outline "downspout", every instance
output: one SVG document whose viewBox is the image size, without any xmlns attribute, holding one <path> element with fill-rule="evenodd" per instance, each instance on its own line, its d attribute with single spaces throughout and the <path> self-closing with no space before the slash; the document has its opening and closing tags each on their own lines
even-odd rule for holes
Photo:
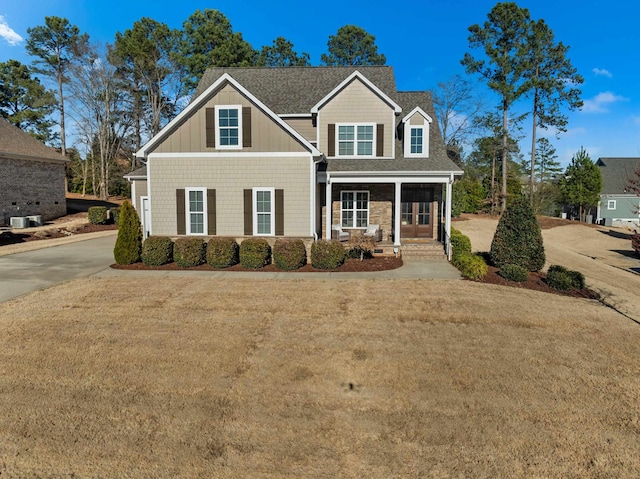
<svg viewBox="0 0 640 479">
<path fill-rule="evenodd" d="M 317 225 L 317 219 L 316 215 L 317 211 L 317 172 L 318 164 L 324 161 L 324 157 L 320 156 L 318 160 L 313 160 L 313 167 L 311 171 L 311 205 L 311 224 L 310 224 L 312 236 L 313 236 L 314 242 L 318 240 Z"/>
</svg>

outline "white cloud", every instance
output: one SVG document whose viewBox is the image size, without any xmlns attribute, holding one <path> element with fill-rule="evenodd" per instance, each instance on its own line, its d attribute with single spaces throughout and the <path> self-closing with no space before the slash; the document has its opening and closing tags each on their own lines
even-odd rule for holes
<svg viewBox="0 0 640 479">
<path fill-rule="evenodd" d="M 9 45 L 14 46 L 18 44 L 23 41 L 23 38 L 12 29 L 8 24 L 2 15 L 0 15 L 0 38 L 4 39 Z"/>
<path fill-rule="evenodd" d="M 593 68 L 592 71 L 595 75 L 600 76 L 605 76 L 609 78 L 611 78 L 613 77 L 612 73 L 605 69 L 595 68 Z"/>
<path fill-rule="evenodd" d="M 588 100 L 584 100 L 584 104 L 581 111 L 587 113 L 602 113 L 608 111 L 607 106 L 617 102 L 623 101 L 627 101 L 628 99 L 622 96 L 613 93 L 609 91 L 603 92 Z"/>
</svg>

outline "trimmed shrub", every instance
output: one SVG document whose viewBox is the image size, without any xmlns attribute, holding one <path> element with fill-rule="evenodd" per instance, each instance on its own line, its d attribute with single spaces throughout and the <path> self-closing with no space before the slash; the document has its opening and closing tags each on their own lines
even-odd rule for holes
<svg viewBox="0 0 640 479">
<path fill-rule="evenodd" d="M 91 224 L 100 225 L 106 224 L 108 219 L 107 214 L 107 208 L 103 206 L 88 207 L 88 220 Z"/>
<path fill-rule="evenodd" d="M 239 255 L 240 262 L 243 267 L 249 269 L 258 269 L 263 267 L 269 263 L 271 256 L 271 248 L 265 238 L 247 238 L 240 244 Z"/>
<path fill-rule="evenodd" d="M 568 274 L 571 279 L 573 287 L 579 289 L 584 289 L 585 287 L 585 279 L 584 274 L 578 271 L 570 270 L 569 269 Z"/>
<path fill-rule="evenodd" d="M 318 240 L 311 245 L 311 258 L 312 266 L 315 268 L 327 270 L 334 269 L 343 264 L 346 258 L 345 249 L 343 245 L 338 241 Z"/>
<path fill-rule="evenodd" d="M 140 261 L 142 248 L 142 230 L 140 221 L 137 213 L 130 202 L 126 201 L 121 208 L 120 219 L 118 227 L 118 234 L 114 249 L 114 258 L 117 264 L 132 264 Z"/>
<path fill-rule="evenodd" d="M 234 265 L 239 262 L 239 245 L 233 238 L 213 238 L 208 241 L 206 252 L 206 260 L 209 265 L 214 268 L 226 268 Z"/>
<path fill-rule="evenodd" d="M 465 235 L 455 228 L 451 228 L 451 237 L 452 257 L 454 258 L 459 255 L 469 254 L 469 256 L 472 252 L 470 239 Z"/>
<path fill-rule="evenodd" d="M 109 216 L 111 220 L 114 224 L 118 225 L 120 213 L 120 207 L 116 207 L 109 209 Z"/>
<path fill-rule="evenodd" d="M 570 290 L 573 286 L 573 282 L 568 270 L 562 266 L 556 265 L 551 265 L 547 273 L 546 281 L 548 285 L 557 290 L 566 291 Z"/>
<path fill-rule="evenodd" d="M 174 244 L 171 238 L 163 236 L 150 236 L 143 243 L 141 256 L 143 264 L 151 266 L 160 266 L 173 261 L 173 252 Z"/>
<path fill-rule="evenodd" d="M 177 239 L 174 244 L 174 249 L 173 254 L 175 263 L 184 268 L 199 266 L 205 262 L 206 246 L 204 239 L 191 237 L 183 237 Z"/>
<path fill-rule="evenodd" d="M 529 271 L 521 266 L 517 265 L 509 264 L 505 264 L 499 271 L 499 275 L 506 279 L 510 281 L 517 282 L 526 282 L 529 276 Z"/>
<path fill-rule="evenodd" d="M 488 267 L 482 256 L 471 254 L 459 254 L 455 263 L 454 264 L 459 270 L 463 277 L 473 280 L 480 280 L 488 273 Z"/>
<path fill-rule="evenodd" d="M 519 197 L 513 200 L 501 217 L 492 242 L 490 253 L 490 258 L 494 265 L 500 269 L 507 264 L 513 264 L 518 265 L 530 271 L 538 271 L 545 265 L 545 255 L 542 236 L 540 227 L 527 198 Z"/>
<path fill-rule="evenodd" d="M 293 270 L 298 269 L 306 263 L 306 249 L 303 241 L 299 239 L 297 240 L 277 239 L 273 248 L 273 261 L 278 268 L 284 270 Z"/>
<path fill-rule="evenodd" d="M 640 254 L 640 234 L 634 234 L 632 237 L 632 247 L 636 252 L 639 256 Z"/>
</svg>

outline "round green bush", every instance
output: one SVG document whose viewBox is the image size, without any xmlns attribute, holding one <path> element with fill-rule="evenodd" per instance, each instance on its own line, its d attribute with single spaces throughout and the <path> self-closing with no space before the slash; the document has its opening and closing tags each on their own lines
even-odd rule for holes
<svg viewBox="0 0 640 479">
<path fill-rule="evenodd" d="M 546 280 L 548 285 L 557 290 L 566 291 L 570 290 L 573 286 L 573 281 L 567 269 L 561 266 L 557 265 L 551 265 L 547 273 Z"/>
<path fill-rule="evenodd" d="M 510 281 L 517 282 L 524 282 L 528 280 L 529 274 L 528 270 L 519 265 L 505 264 L 499 271 L 499 275 L 506 279 Z"/>
<path fill-rule="evenodd" d="M 334 269 L 343 264 L 346 258 L 346 254 L 344 246 L 338 241 L 318 240 L 311 245 L 311 262 L 313 267 L 316 268 L 325 270 Z"/>
<path fill-rule="evenodd" d="M 174 244 L 171 238 L 162 236 L 149 236 L 144 242 L 142 248 L 142 261 L 145 265 L 154 266 L 160 266 L 169 263 L 173 261 L 173 250 Z"/>
<path fill-rule="evenodd" d="M 542 236 L 540 227 L 528 199 L 524 197 L 516 197 L 507 207 L 499 222 L 491 245 L 490 258 L 494 265 L 500 269 L 507 264 L 516 264 L 530 271 L 538 271 L 545 265 L 545 255 Z"/>
<path fill-rule="evenodd" d="M 306 263 L 306 249 L 303 241 L 299 239 L 297 240 L 277 239 L 273 248 L 273 261 L 278 268 L 284 270 L 293 270 L 298 269 Z"/>
<path fill-rule="evenodd" d="M 107 208 L 103 206 L 88 207 L 88 221 L 92 224 L 98 225 L 102 225 L 107 223 Z"/>
<path fill-rule="evenodd" d="M 471 254 L 472 252 L 470 239 L 465 235 L 455 228 L 451 228 L 451 240 L 452 254 L 453 256 L 467 254 Z"/>
<path fill-rule="evenodd" d="M 233 238 L 211 238 L 207 244 L 206 259 L 209 265 L 214 268 L 226 268 L 234 265 L 239 262 L 239 245 Z"/>
<path fill-rule="evenodd" d="M 240 244 L 239 255 L 240 262 L 243 267 L 249 269 L 258 269 L 263 267 L 269 263 L 271 258 L 271 248 L 265 238 L 247 238 Z"/>
<path fill-rule="evenodd" d="M 583 274 L 581 272 L 577 271 L 570 270 L 568 273 L 572 281 L 572 286 L 575 288 L 580 289 L 584 289 L 585 287 L 585 278 Z"/>
<path fill-rule="evenodd" d="M 473 280 L 480 280 L 488 273 L 488 268 L 484 258 L 478 255 L 470 254 L 461 254 L 457 256 L 457 260 L 454 265 L 458 268 L 463 277 Z"/>
<path fill-rule="evenodd" d="M 109 215 L 113 224 L 118 225 L 119 221 L 120 211 L 120 207 L 116 207 L 109 209 Z"/>
<path fill-rule="evenodd" d="M 114 258 L 117 264 L 132 264 L 140 261 L 142 248 L 142 230 L 138 215 L 136 211 L 127 200 L 122 206 L 118 228 L 118 233 L 114 249 Z"/>
<path fill-rule="evenodd" d="M 193 267 L 203 264 L 205 262 L 206 248 L 206 244 L 203 238 L 183 237 L 177 239 L 174 244 L 174 250 L 173 254 L 175 263 L 184 268 Z"/>
</svg>

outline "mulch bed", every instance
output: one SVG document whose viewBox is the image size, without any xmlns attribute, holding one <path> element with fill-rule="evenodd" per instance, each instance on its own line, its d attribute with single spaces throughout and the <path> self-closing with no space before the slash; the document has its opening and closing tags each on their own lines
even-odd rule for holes
<svg viewBox="0 0 640 479">
<path fill-rule="evenodd" d="M 314 268 L 311 264 L 307 264 L 297 270 L 289 271 L 285 271 L 277 268 L 275 264 L 270 264 L 257 270 L 244 268 L 239 264 L 223 269 L 216 269 L 211 267 L 206 263 L 197 267 L 183 268 L 174 263 L 170 263 L 160 266 L 149 266 L 142 263 L 135 263 L 131 265 L 124 265 L 112 264 L 110 268 L 125 270 L 152 270 L 183 271 L 187 270 L 200 271 L 259 272 L 291 272 L 295 273 L 300 272 L 369 272 L 384 271 L 399 268 L 403 264 L 401 258 L 386 257 L 375 257 L 361 261 L 358 259 L 348 259 L 343 265 L 338 268 L 330 270 L 323 270 Z"/>
<path fill-rule="evenodd" d="M 22 233 L 6 231 L 0 234 L 0 246 L 8 245 L 27 242 L 66 237 L 80 234 L 111 230 L 117 230 L 117 225 L 112 224 L 102 225 L 96 225 L 88 223 L 77 227 L 73 227 L 68 229 L 64 228 L 58 228 L 52 225 L 50 229 L 43 230 L 36 232 Z"/>
<path fill-rule="evenodd" d="M 530 272 L 528 280 L 521 283 L 510 281 L 504 278 L 498 274 L 499 269 L 493 266 L 488 266 L 488 273 L 480 282 L 523 289 L 527 289 L 577 298 L 582 298 L 600 300 L 600 295 L 596 292 L 587 288 L 581 289 L 573 289 L 566 291 L 561 291 L 551 287 L 545 281 L 546 275 L 541 272 Z"/>
</svg>

